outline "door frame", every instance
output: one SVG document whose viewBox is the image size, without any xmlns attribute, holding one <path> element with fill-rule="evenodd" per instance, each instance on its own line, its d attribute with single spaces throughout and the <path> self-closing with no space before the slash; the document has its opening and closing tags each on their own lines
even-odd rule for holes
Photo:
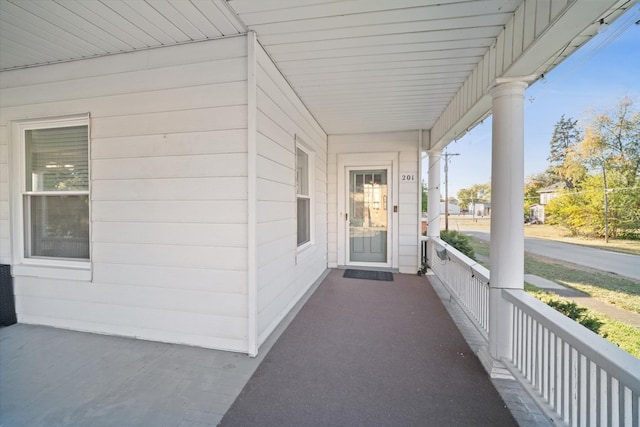
<svg viewBox="0 0 640 427">
<path fill-rule="evenodd" d="M 338 154 L 337 183 L 338 187 L 337 214 L 337 231 L 338 235 L 337 246 L 337 254 L 338 266 L 349 266 L 398 269 L 398 259 L 399 241 L 398 237 L 399 217 L 398 212 L 394 211 L 394 206 L 398 206 L 399 195 L 398 164 L 398 152 L 393 152 L 375 153 Z M 371 169 L 387 169 L 389 218 L 387 234 L 387 262 L 382 263 L 374 262 L 349 262 L 349 241 L 348 222 L 345 216 L 348 212 L 349 182 L 349 170 L 359 170 Z"/>
</svg>

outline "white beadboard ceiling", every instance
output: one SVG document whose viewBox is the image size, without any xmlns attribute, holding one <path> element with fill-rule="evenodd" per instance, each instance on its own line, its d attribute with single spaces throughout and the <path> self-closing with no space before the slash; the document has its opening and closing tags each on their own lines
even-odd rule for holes
<svg viewBox="0 0 640 427">
<path fill-rule="evenodd" d="M 349 133 L 431 128 L 496 39 L 523 0 L 138 0 L 0 0 L 0 71 L 216 38 L 255 31 L 259 41 L 327 133 Z"/>
<path fill-rule="evenodd" d="M 0 67 L 5 69 L 85 58 L 220 37 L 245 32 L 246 28 L 226 5 L 224 0 L 146 0 L 0 0 Z"/>
</svg>

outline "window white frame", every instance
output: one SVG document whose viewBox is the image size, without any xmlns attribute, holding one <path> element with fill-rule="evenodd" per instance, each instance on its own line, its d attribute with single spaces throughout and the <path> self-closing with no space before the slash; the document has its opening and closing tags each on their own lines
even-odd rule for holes
<svg viewBox="0 0 640 427">
<path fill-rule="evenodd" d="M 314 189 L 314 154 L 307 144 L 305 144 L 296 134 L 295 153 L 295 172 L 296 214 L 296 241 L 298 253 L 313 245 L 315 241 L 315 210 L 314 206 L 315 202 Z M 299 244 L 297 242 L 297 233 L 299 221 L 297 211 L 298 199 L 305 199 L 309 200 L 309 210 L 308 227 L 309 239 L 306 241 Z M 306 176 L 308 185 L 307 194 L 298 194 L 298 154 L 298 149 L 307 156 L 307 172 Z"/>
<path fill-rule="evenodd" d="M 90 122 L 88 113 L 81 115 L 14 121 L 11 126 L 12 138 L 11 153 L 13 169 L 11 186 L 12 190 L 12 233 L 13 275 L 20 275 L 77 280 L 91 280 L 91 183 Z M 84 195 L 89 197 L 89 259 L 82 259 L 35 257 L 28 256 L 25 251 L 28 247 L 25 239 L 29 238 L 27 227 L 27 196 L 40 195 L 48 195 L 47 192 L 28 191 L 26 180 L 26 132 L 30 130 L 61 128 L 76 126 L 87 126 L 88 160 L 88 187 L 86 191 L 57 191 L 54 195 Z"/>
</svg>

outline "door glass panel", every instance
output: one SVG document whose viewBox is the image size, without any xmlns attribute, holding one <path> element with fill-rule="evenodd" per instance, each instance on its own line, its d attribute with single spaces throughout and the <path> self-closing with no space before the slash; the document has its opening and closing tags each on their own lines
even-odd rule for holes
<svg viewBox="0 0 640 427">
<path fill-rule="evenodd" d="M 349 234 L 350 262 L 374 262 L 387 263 L 387 224 L 388 220 L 387 203 L 387 170 L 357 171 L 350 171 L 349 178 Z"/>
</svg>

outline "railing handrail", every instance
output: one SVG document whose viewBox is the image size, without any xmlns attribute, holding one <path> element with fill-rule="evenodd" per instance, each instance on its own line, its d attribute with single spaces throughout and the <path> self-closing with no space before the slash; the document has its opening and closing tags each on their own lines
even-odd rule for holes
<svg viewBox="0 0 640 427">
<path fill-rule="evenodd" d="M 484 267 L 441 239 L 433 237 L 428 240 L 432 243 L 424 245 L 432 247 L 427 251 L 432 256 L 429 265 L 434 273 L 439 277 L 452 296 L 456 299 L 469 318 L 475 325 L 484 338 L 488 340 L 489 326 L 489 271 Z"/>
<path fill-rule="evenodd" d="M 640 360 L 631 355 L 573 320 L 565 316 L 541 301 L 527 294 L 524 290 L 508 289 L 503 289 L 502 294 L 504 298 L 535 319 L 539 323 L 557 335 L 565 342 L 613 376 L 636 392 L 640 394 Z"/>
<path fill-rule="evenodd" d="M 485 267 L 481 264 L 461 252 L 451 245 L 439 238 L 426 238 L 431 239 L 437 244 L 446 249 L 448 254 L 450 254 L 459 261 L 467 266 L 478 276 L 486 279 L 486 284 L 489 284 L 490 278 L 490 271 Z"/>
</svg>

